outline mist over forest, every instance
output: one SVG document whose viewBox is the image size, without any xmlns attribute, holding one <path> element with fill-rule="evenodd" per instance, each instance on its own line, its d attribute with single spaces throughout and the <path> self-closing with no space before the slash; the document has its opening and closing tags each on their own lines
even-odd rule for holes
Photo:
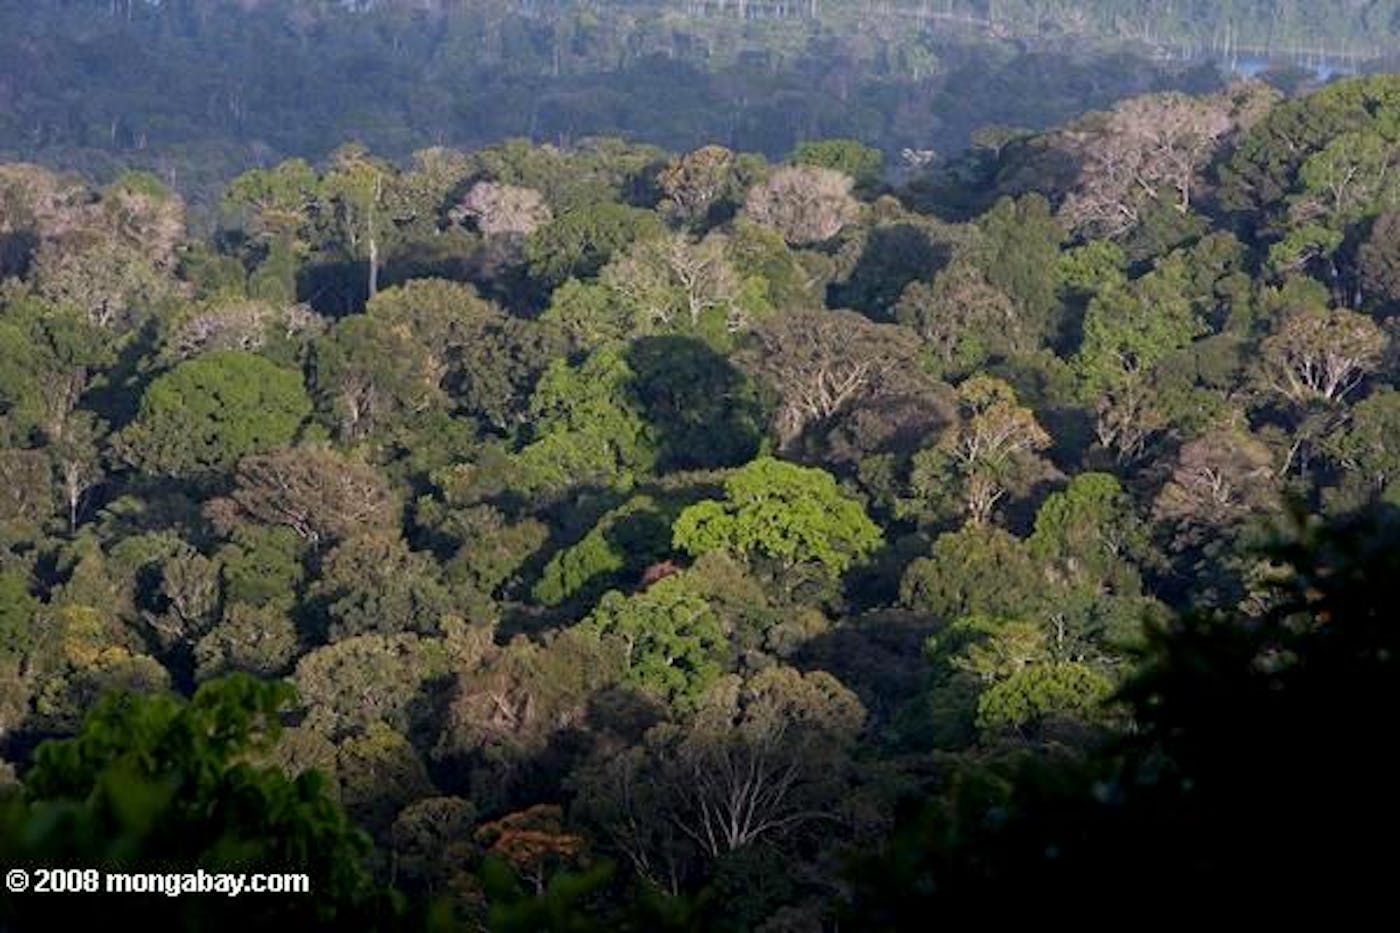
<svg viewBox="0 0 1400 933">
<path fill-rule="evenodd" d="M 0 931 L 150 922 L 174 929 L 809 932 L 926 930 L 937 923 L 1067 916 L 1086 924 L 1287 913 L 1374 903 L 1391 879 L 1397 810 L 1385 737 L 1400 688 L 1400 73 L 1400 1 L 890 0 L 501 1 L 497 0 L 0 0 L 0 874 Z"/>
</svg>

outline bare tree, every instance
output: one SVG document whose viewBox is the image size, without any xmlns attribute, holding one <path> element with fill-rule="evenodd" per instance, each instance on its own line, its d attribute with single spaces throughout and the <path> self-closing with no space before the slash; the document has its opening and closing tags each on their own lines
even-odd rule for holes
<svg viewBox="0 0 1400 933">
<path fill-rule="evenodd" d="M 329 449 L 296 448 L 249 456 L 239 463 L 235 473 L 235 488 L 228 498 L 217 500 L 209 505 L 217 522 L 225 525 L 248 520 L 288 527 L 313 544 L 329 543 L 363 529 L 396 527 L 399 518 L 397 501 L 386 481 L 369 465 Z"/>
<path fill-rule="evenodd" d="M 1289 312 L 1283 317 L 1274 333 L 1262 343 L 1262 377 L 1266 386 L 1293 402 L 1301 404 L 1312 400 L 1339 401 L 1355 389 L 1364 377 L 1381 363 L 1387 341 L 1385 333 L 1367 316 L 1342 309 L 1305 308 Z"/>
<path fill-rule="evenodd" d="M 699 325 L 702 314 L 714 309 L 721 310 L 730 331 L 739 329 L 743 322 L 738 303 L 740 288 L 739 276 L 726 256 L 726 237 L 714 233 L 696 244 L 683 234 L 677 233 L 663 238 L 643 240 L 635 244 L 623 258 L 603 269 L 602 280 L 631 304 L 641 320 L 654 329 L 671 329 L 683 321 L 693 328 Z"/>
<path fill-rule="evenodd" d="M 1190 210 L 1201 171 L 1228 137 L 1254 117 L 1256 94 L 1231 90 L 1207 97 L 1193 97 L 1175 92 L 1138 97 L 1123 102 L 1108 113 L 1095 115 L 1059 134 L 1059 145 L 1077 158 L 1081 165 L 1079 181 L 1064 200 L 1060 217 L 1078 235 L 1121 237 L 1139 223 L 1144 207 L 1160 198 L 1184 214 Z"/>
<path fill-rule="evenodd" d="M 1268 508 L 1275 500 L 1273 458 L 1265 445 L 1237 429 L 1221 428 L 1188 442 L 1182 446 L 1169 479 L 1156 499 L 1155 513 L 1159 519 L 1190 524 L 1221 526 L 1237 520 L 1252 511 Z"/>
<path fill-rule="evenodd" d="M 265 345 L 269 337 L 275 333 L 287 338 L 320 333 L 326 329 L 328 323 L 306 305 L 290 305 L 279 309 L 258 301 L 241 299 L 199 310 L 173 331 L 164 350 L 177 361 L 191 358 L 201 353 L 217 350 L 233 350 L 257 351 Z"/>
<path fill-rule="evenodd" d="M 753 344 L 740 355 L 741 362 L 753 373 L 772 385 L 782 400 L 775 423 L 781 445 L 789 445 L 810 426 L 831 417 L 856 401 L 893 393 L 901 383 L 902 371 L 909 370 L 920 348 L 917 336 L 904 327 L 877 324 L 852 311 L 799 311 L 763 319 L 753 329 Z"/>
<path fill-rule="evenodd" d="M 482 181 L 474 185 L 452 213 L 454 219 L 471 219 L 482 234 L 489 237 L 504 236 L 524 237 L 551 220 L 552 213 L 543 196 L 534 189 L 499 183 Z"/>
<path fill-rule="evenodd" d="M 713 688 L 693 720 L 680 730 L 662 732 L 663 772 L 672 797 L 669 818 L 705 855 L 714 858 L 766 839 L 775 839 L 813 822 L 836 818 L 835 805 L 844 789 L 840 782 L 845 759 L 863 727 L 866 713 L 859 700 L 829 674 L 819 671 L 804 674 L 788 667 L 766 669 L 746 681 L 730 676 Z"/>
<path fill-rule="evenodd" d="M 852 178 L 834 170 L 807 166 L 793 166 L 779 169 L 766 180 L 750 189 L 745 204 L 746 212 L 756 222 L 777 230 L 791 245 L 805 245 L 827 241 L 856 219 L 860 207 L 850 193 L 853 185 Z"/>
</svg>

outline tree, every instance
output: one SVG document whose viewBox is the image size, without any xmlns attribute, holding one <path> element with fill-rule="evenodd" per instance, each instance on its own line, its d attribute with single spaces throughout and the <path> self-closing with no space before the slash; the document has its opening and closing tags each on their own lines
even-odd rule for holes
<svg viewBox="0 0 1400 933">
<path fill-rule="evenodd" d="M 464 773 L 474 801 L 481 806 L 505 806 L 514 793 L 525 791 L 537 795 L 542 787 L 560 789 L 560 753 L 569 754 L 558 742 L 581 731 L 590 718 L 591 705 L 602 690 L 617 684 L 623 675 L 619 644 L 568 628 L 535 641 L 520 635 L 499 650 L 487 639 L 486 648 L 475 660 L 455 665 L 456 678 L 437 752 Z"/>
<path fill-rule="evenodd" d="M 44 242 L 63 238 L 91 223 L 93 210 L 91 194 L 79 178 L 60 176 L 36 165 L 19 163 L 0 166 L 0 222 L 0 278 L 28 273 L 36 251 Z"/>
<path fill-rule="evenodd" d="M 511 185 L 483 181 L 475 184 L 453 211 L 455 215 L 472 219 L 480 232 L 488 237 L 506 236 L 523 238 L 551 220 L 552 212 L 540 193 L 532 189 Z"/>
<path fill-rule="evenodd" d="M 715 313 L 723 330 L 734 332 L 744 323 L 744 316 L 740 304 L 741 281 L 725 254 L 725 237 L 713 233 L 698 243 L 692 243 L 684 234 L 671 234 L 663 238 L 643 240 L 632 245 L 625 254 L 603 269 L 600 278 L 631 310 L 631 317 L 645 332 L 699 330 L 704 316 Z"/>
<path fill-rule="evenodd" d="M 572 346 L 584 351 L 590 351 L 606 343 L 624 340 L 637 331 L 633 305 L 622 300 L 614 290 L 602 284 L 581 282 L 571 278 L 552 291 L 549 305 L 541 316 L 541 320 L 559 329 L 566 337 Z"/>
<path fill-rule="evenodd" d="M 627 359 L 635 375 L 632 389 L 657 442 L 658 471 L 733 467 L 747 462 L 760 450 L 768 420 L 752 380 L 710 345 L 694 337 L 664 336 L 633 340 L 627 351 Z"/>
<path fill-rule="evenodd" d="M 1344 133 L 1329 141 L 1325 147 L 1308 157 L 1298 169 L 1302 190 L 1293 203 L 1291 214 L 1298 221 L 1317 221 L 1329 229 L 1342 230 L 1363 218 L 1400 207 L 1400 185 L 1394 180 L 1397 162 L 1394 150 L 1397 132 L 1392 128 L 1388 136 L 1368 129 Z"/>
<path fill-rule="evenodd" d="M 414 411 L 444 402 L 437 390 L 445 393 L 458 410 L 476 416 L 492 429 L 503 432 L 513 429 L 524 419 L 527 396 L 549 361 L 558 355 L 559 342 L 549 329 L 506 314 L 482 297 L 469 285 L 437 279 L 417 279 L 383 292 L 367 305 L 367 316 L 388 334 L 378 340 L 412 341 L 403 345 L 399 374 L 393 376 L 382 367 L 371 380 L 395 397 L 402 410 Z M 351 368 L 366 374 L 373 373 L 366 358 Z"/>
<path fill-rule="evenodd" d="M 986 910 L 990 898 L 1011 889 L 1050 898 L 1101 893 L 1106 884 L 1133 902 L 1174 891 L 1182 917 L 1208 907 L 1260 909 L 1257 890 L 1284 885 L 1306 893 L 1263 905 L 1271 913 L 1296 910 L 1300 903 L 1332 904 L 1339 897 L 1362 896 L 1384 877 L 1366 841 L 1389 839 L 1397 821 L 1385 775 L 1386 751 L 1369 746 L 1380 712 L 1394 705 L 1396 636 L 1388 608 L 1399 597 L 1400 565 L 1394 525 L 1383 519 L 1326 524 L 1299 517 L 1288 531 L 1256 556 L 1273 569 L 1259 599 L 1227 611 L 1204 609 L 1166 620 L 1151 630 L 1136 671 L 1118 693 L 1133 722 L 1131 730 L 1087 757 L 1032 754 L 987 759 L 949 775 L 922 815 L 904 824 L 857 884 L 854 911 L 882 929 L 902 929 L 938 910 Z M 1353 768 L 1337 770 L 1337 755 L 1359 755 Z M 1326 799 L 1326 805 L 1297 807 L 1300 799 Z M 1333 858 L 1319 863 L 1309 853 L 1333 852 Z"/>
<path fill-rule="evenodd" d="M 298 649 L 298 634 L 291 620 L 285 613 L 274 607 L 253 607 L 242 603 L 229 606 L 221 620 L 195 644 L 196 679 L 202 681 L 239 671 L 261 677 L 274 677 L 285 673 L 290 667 Z"/>
<path fill-rule="evenodd" d="M 382 722 L 370 720 L 361 732 L 345 737 L 336 749 L 336 769 L 341 799 L 349 815 L 360 825 L 366 827 L 380 845 L 387 841 L 395 816 L 413 801 L 438 794 L 421 758 L 407 737 Z"/>
<path fill-rule="evenodd" d="M 721 146 L 709 145 L 674 158 L 658 176 L 657 183 L 666 197 L 660 206 L 663 212 L 673 216 L 683 224 L 703 227 L 730 202 L 738 199 L 742 192 L 744 174 L 733 152 Z"/>
<path fill-rule="evenodd" d="M 1347 428 L 1328 437 L 1324 447 L 1362 491 L 1361 503 L 1370 503 L 1376 495 L 1393 502 L 1399 487 L 1395 481 L 1400 478 L 1400 395 L 1393 390 L 1386 390 L 1372 395 L 1354 405 Z"/>
<path fill-rule="evenodd" d="M 1383 332 L 1366 316 L 1346 310 L 1309 307 L 1287 312 L 1278 323 L 1274 333 L 1261 344 L 1263 378 L 1267 386 L 1295 404 L 1304 404 L 1311 400 L 1330 402 L 1340 401 L 1357 387 L 1363 378 L 1379 364 L 1387 341 Z"/>
<path fill-rule="evenodd" d="M 976 704 L 975 725 L 987 738 L 1010 735 L 1031 739 L 1055 724 L 1088 723 L 1103 719 L 1103 708 L 1115 685 L 1104 672 L 1076 657 L 1043 623 L 1015 621 L 976 616 L 960 620 L 939 636 L 936 642 L 959 646 L 962 652 L 951 660 L 951 666 L 976 678 L 980 686 Z"/>
<path fill-rule="evenodd" d="M 822 671 L 804 673 L 778 665 L 745 680 L 731 675 L 712 687 L 692 721 L 682 728 L 660 727 L 647 740 L 665 747 L 662 773 L 672 797 L 670 819 L 710 860 L 764 841 L 780 841 L 813 823 L 837 820 L 848 756 L 865 723 L 865 711 L 858 698 L 832 676 Z"/>
<path fill-rule="evenodd" d="M 833 581 L 855 563 L 874 551 L 883 539 L 879 528 L 867 517 L 861 505 L 841 492 L 830 475 L 816 468 L 804 468 L 765 456 L 734 472 L 725 481 L 725 500 L 705 500 L 682 511 L 673 528 L 674 546 L 695 556 L 721 550 L 752 563 L 773 562 L 783 579 L 801 570 Z"/>
<path fill-rule="evenodd" d="M 76 531 L 93 494 L 107 477 L 102 456 L 108 434 L 108 427 L 89 412 L 73 412 L 64 423 L 62 437 L 53 438 L 49 450 L 60 498 L 66 508 L 70 534 Z"/>
<path fill-rule="evenodd" d="M 25 778 L 23 795 L 9 798 L 0 809 L 6 860 L 141 871 L 191 870 L 304 872 L 317 881 L 315 897 L 259 897 L 240 901 L 187 899 L 170 915 L 171 899 L 156 899 L 137 909 L 153 919 L 180 917 L 210 929 L 232 929 L 252 923 L 328 926 L 388 919 L 390 904 L 370 881 L 360 863 L 369 846 L 364 836 L 349 824 L 318 775 L 306 774 L 292 780 L 275 770 L 249 763 L 249 754 L 270 748 L 279 731 L 278 715 L 290 698 L 289 688 L 239 676 L 202 685 L 188 702 L 169 696 L 109 696 L 92 711 L 77 737 L 44 743 Z M 107 903 L 98 897 L 98 904 L 74 905 L 75 916 Z M 29 910 L 24 900 L 9 905 L 22 918 Z M 51 922 L 57 917 L 51 904 L 44 912 Z"/>
<path fill-rule="evenodd" d="M 1030 349 L 1029 335 L 1011 299 L 989 282 L 982 271 L 971 260 L 955 260 L 937 274 L 931 284 L 920 281 L 911 282 L 902 292 L 894 308 L 895 320 L 918 331 L 945 377 L 972 373 L 990 360 Z"/>
<path fill-rule="evenodd" d="M 892 394 L 908 376 L 907 372 L 918 351 L 917 336 L 900 327 L 876 324 L 851 311 L 798 311 L 765 319 L 754 325 L 752 344 L 739 355 L 741 365 L 775 390 L 780 400 L 776 423 L 779 442 L 784 448 L 796 441 L 806 429 L 828 419 L 857 402 Z"/>
<path fill-rule="evenodd" d="M 222 569 L 222 582 L 225 601 L 230 604 L 243 603 L 255 607 L 273 606 L 288 610 L 295 604 L 306 573 L 303 561 L 304 540 L 292 529 L 283 525 L 267 526 L 239 523 L 229 530 L 231 541 L 217 552 L 216 557 Z"/>
<path fill-rule="evenodd" d="M 367 266 L 367 295 L 371 299 L 377 294 L 384 247 L 394 232 L 390 214 L 391 190 L 397 179 L 397 172 L 388 164 L 371 156 L 363 147 L 353 144 L 342 147 L 332 154 L 330 168 L 321 180 L 321 192 L 343 247 L 350 256 L 365 259 Z"/>
<path fill-rule="evenodd" d="M 701 593 L 697 592 L 681 574 L 660 581 L 629 598 L 616 590 L 606 593 L 579 629 L 620 646 L 623 663 L 623 683 L 654 696 L 677 710 L 689 710 L 729 665 L 730 648 L 720 618 Z"/>
<path fill-rule="evenodd" d="M 1160 262 L 1152 272 L 1126 285 L 1109 284 L 1090 301 L 1083 323 L 1083 340 L 1074 360 L 1083 381 L 1086 395 L 1094 397 L 1150 370 L 1154 365 L 1208 331 L 1207 325 L 1188 297 L 1188 259 L 1177 251 Z"/>
<path fill-rule="evenodd" d="M 638 495 L 602 516 L 590 531 L 576 543 L 554 554 L 531 590 L 532 599 L 546 605 L 558 605 L 571 600 L 590 602 L 608 590 L 642 574 L 646 567 L 661 561 L 671 553 L 671 526 L 687 499 Z"/>
<path fill-rule="evenodd" d="M 550 222 L 538 228 L 526 239 L 525 254 L 531 274 L 548 287 L 554 287 L 571 277 L 586 278 L 593 276 L 614 256 L 634 242 L 662 235 L 664 228 L 653 213 L 614 203 L 605 203 L 562 212 Z"/>
<path fill-rule="evenodd" d="M 256 169 L 240 175 L 229 184 L 224 196 L 224 207 L 228 212 L 243 215 L 242 220 L 254 236 L 268 240 L 292 241 L 306 235 L 312 207 L 318 194 L 319 180 L 314 169 L 302 159 L 290 159 L 270 169 Z"/>
<path fill-rule="evenodd" d="M 346 539 L 325 555 L 310 595 L 322 605 L 328 621 L 327 634 L 331 640 L 371 633 L 397 634 L 403 632 L 440 633 L 444 619 L 452 614 L 455 600 L 439 578 L 438 567 L 426 554 L 411 551 L 394 529 L 391 533 L 370 532 Z"/>
<path fill-rule="evenodd" d="M 1223 526 L 1238 521 L 1250 512 L 1268 509 L 1274 503 L 1273 460 L 1268 449 L 1257 440 L 1238 430 L 1221 428 L 1182 445 L 1169 480 L 1158 496 L 1154 508 L 1156 518 L 1188 524 Z"/>
<path fill-rule="evenodd" d="M 1392 211 L 1383 214 L 1375 220 L 1368 237 L 1357 252 L 1362 294 L 1372 302 L 1383 306 L 1400 304 L 1400 211 Z"/>
<path fill-rule="evenodd" d="M 1149 378 L 1132 374 L 1105 390 L 1095 405 L 1094 437 L 1102 448 L 1113 452 L 1119 465 L 1130 465 L 1141 459 L 1147 451 L 1150 443 L 1168 429 L 1169 421 Z"/>
<path fill-rule="evenodd" d="M 222 351 L 187 361 L 153 380 L 143 394 L 137 420 L 118 435 L 118 447 L 127 463 L 153 473 L 179 478 L 200 478 L 231 467 L 247 454 L 289 445 L 312 410 L 299 374 L 242 351 Z"/>
<path fill-rule="evenodd" d="M 1092 588 L 1097 595 L 1136 595 L 1140 588 L 1140 581 L 1132 562 L 1145 554 L 1149 546 L 1145 524 L 1135 512 L 1131 498 L 1118 480 L 1110 474 L 1090 472 L 1075 476 L 1066 488 L 1049 496 L 1037 510 L 1033 533 L 1027 542 L 1032 554 L 1038 561 L 1047 562 L 1058 581 L 1067 585 Z"/>
<path fill-rule="evenodd" d="M 42 537 L 44 527 L 54 513 L 52 489 L 43 451 L 0 448 L 0 484 L 4 484 L 0 497 L 0 540 L 11 541 L 37 540 Z"/>
<path fill-rule="evenodd" d="M 214 302 L 201 306 L 170 331 L 166 339 L 166 353 L 176 362 L 190 359 L 203 353 L 222 350 L 240 350 L 255 352 L 278 345 L 280 341 L 293 341 L 317 336 L 327 328 L 327 322 L 303 305 L 289 305 L 278 308 L 259 300 L 234 299 L 230 301 Z"/>
<path fill-rule="evenodd" d="M 489 856 L 499 857 L 522 879 L 528 882 L 537 896 L 544 895 L 547 879 L 557 872 L 586 862 L 586 839 L 568 831 L 564 827 L 562 808 L 556 805 L 540 804 L 482 825 L 472 834 L 476 843 L 484 848 Z"/>
<path fill-rule="evenodd" d="M 130 334 L 166 300 L 178 292 L 167 276 L 153 266 L 140 251 L 113 238 L 100 236 L 82 237 L 63 244 L 45 244 L 37 255 L 32 276 L 38 294 L 45 299 L 83 314 L 92 326 L 120 335 Z"/>
<path fill-rule="evenodd" d="M 910 485 L 917 498 L 934 505 L 935 511 L 962 512 L 974 525 L 988 522 L 997 503 L 1009 492 L 1026 492 L 1035 481 L 1049 474 L 1052 469 L 1038 454 L 1050 445 L 1050 436 L 1041 428 L 1030 410 L 1019 405 L 1013 389 L 1003 381 L 988 376 L 976 376 L 958 386 L 959 420 L 931 447 L 914 456 Z M 957 506 L 948 501 L 956 495 Z"/>
<path fill-rule="evenodd" d="M 900 585 L 900 603 L 909 608 L 929 613 L 949 621 L 973 615 L 1006 618 L 1034 616 L 1054 596 L 1047 591 L 1045 574 L 1034 560 L 1023 542 L 1001 529 L 991 525 L 969 525 L 958 531 L 944 534 L 937 538 L 929 556 L 913 561 L 906 571 Z"/>
<path fill-rule="evenodd" d="M 177 541 L 172 553 L 159 563 L 159 586 L 157 611 L 144 611 L 143 617 L 154 633 L 157 644 L 166 651 L 179 650 L 206 633 L 219 616 L 220 584 L 220 569 L 217 564 L 184 542 Z"/>
<path fill-rule="evenodd" d="M 398 524 L 399 504 L 384 478 L 370 465 L 327 448 L 287 448 L 244 457 L 234 470 L 234 489 L 229 497 L 209 504 L 217 519 L 224 524 L 247 520 L 289 528 L 313 547 L 333 543 L 358 533 L 392 529 Z"/>
<path fill-rule="evenodd" d="M 27 654 L 35 641 L 34 620 L 39 604 L 29 593 L 28 581 L 23 574 L 8 569 L 0 572 L 0 665 L 9 665 L 20 660 Z"/>
<path fill-rule="evenodd" d="M 529 406 L 536 439 L 512 458 L 520 470 L 511 480 L 511 489 L 559 491 L 584 482 L 610 483 L 626 473 L 651 467 L 655 456 L 653 432 L 642 416 L 634 391 L 635 375 L 620 347 L 603 347 L 574 367 L 561 359 L 553 361 L 539 380 Z"/>
<path fill-rule="evenodd" d="M 1011 345 L 1022 350 L 1032 349 L 1057 336 L 1060 323 L 1060 304 L 1057 294 L 1056 267 L 1065 233 L 1053 214 L 1049 202 L 1040 194 L 1030 194 L 1014 200 L 1004 197 L 976 221 L 983 237 L 970 248 L 989 284 L 1012 300 L 1015 308 L 1015 322 L 1006 326 L 1020 339 Z"/>
<path fill-rule="evenodd" d="M 299 659 L 290 681 L 296 686 L 300 704 L 308 712 L 304 726 L 335 739 L 361 732 L 374 723 L 381 723 L 401 732 L 411 732 L 418 724 L 425 685 L 451 672 L 451 658 L 442 642 L 405 633 L 357 635 L 310 651 Z"/>
<path fill-rule="evenodd" d="M 127 170 L 101 191 L 101 205 L 106 221 L 116 238 L 143 253 L 156 268 L 168 269 L 174 267 L 177 248 L 185 238 L 185 207 L 181 198 L 150 173 Z"/>
<path fill-rule="evenodd" d="M 797 246 L 819 243 L 829 240 L 855 219 L 860 205 L 851 197 L 852 178 L 832 169 L 795 166 L 777 169 L 763 182 L 750 189 L 745 201 L 745 209 L 749 218 L 780 233 L 789 244 Z"/>
<path fill-rule="evenodd" d="M 0 402 L 7 410 L 5 418 L 17 440 L 28 441 L 30 435 L 40 436 L 50 444 L 62 444 L 74 429 L 81 436 L 85 427 L 70 423 L 92 418 L 78 411 L 80 401 L 98 376 L 116 360 L 116 348 L 112 337 L 71 308 L 38 301 L 23 301 L 10 306 L 6 315 L 8 327 L 0 326 L 0 365 L 4 365 L 5 375 L 0 377 Z"/>
<path fill-rule="evenodd" d="M 881 151 L 851 139 L 825 139 L 800 142 L 789 159 L 796 164 L 828 169 L 840 172 L 852 178 L 858 188 L 868 190 L 880 183 L 884 165 L 884 157 Z"/>
<path fill-rule="evenodd" d="M 1177 92 L 1133 98 L 1116 106 L 1110 113 L 1090 117 L 1065 133 L 1065 147 L 1083 161 L 1080 180 L 1061 207 L 1061 217 L 1074 233 L 1115 238 L 1127 233 L 1142 220 L 1145 203 L 1161 198 L 1183 215 L 1191 209 L 1196 176 L 1239 119 L 1239 101 L 1232 100 L 1226 92 L 1211 98 L 1193 98 Z"/>
<path fill-rule="evenodd" d="M 468 853 L 472 827 L 476 817 L 476 808 L 471 802 L 458 797 L 434 796 L 412 802 L 396 816 L 390 834 L 394 859 L 400 880 L 407 888 L 434 893 L 443 892 L 462 883 L 465 868 L 461 865 Z"/>
<path fill-rule="evenodd" d="M 412 416 L 443 407 L 447 399 L 442 385 L 447 368 L 404 326 L 364 313 L 345 318 L 314 345 L 312 382 L 319 406 L 330 415 L 339 438 L 353 442 L 390 427 Z"/>
<path fill-rule="evenodd" d="M 436 519 L 441 520 L 440 531 L 451 535 L 460 545 L 444 572 L 449 583 L 459 587 L 464 584 L 479 593 L 489 595 L 518 581 L 520 570 L 548 543 L 550 530 L 542 521 L 528 517 L 512 522 L 496 507 L 484 503 L 455 509 L 439 518 L 429 514 L 424 502 L 420 499 L 420 509 L 415 518 L 421 523 Z"/>
</svg>

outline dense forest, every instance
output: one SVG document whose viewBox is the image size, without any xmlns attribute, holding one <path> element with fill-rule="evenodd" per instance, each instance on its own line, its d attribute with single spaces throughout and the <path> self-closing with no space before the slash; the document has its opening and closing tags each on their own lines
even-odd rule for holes
<svg viewBox="0 0 1400 933">
<path fill-rule="evenodd" d="M 0 169 L 0 867 L 307 872 L 311 897 L 0 896 L 0 929 L 141 919 L 190 928 L 726 931 L 915 930 L 938 918 L 1070 913 L 1088 922 L 1224 904 L 1265 916 L 1310 903 L 1368 903 L 1389 879 L 1396 807 L 1384 737 L 1397 702 L 1400 458 L 1400 76 L 1351 77 L 1292 97 L 1261 81 L 1134 94 L 1043 129 L 981 125 L 965 148 L 893 175 L 884 129 L 841 137 L 786 128 L 751 151 L 713 141 L 680 149 L 602 134 L 411 149 L 422 125 L 364 116 L 390 137 L 343 142 L 321 158 L 279 157 L 357 125 L 312 104 L 339 82 L 347 107 L 397 106 L 416 77 L 335 64 L 251 75 L 241 104 L 216 92 L 239 61 L 131 58 L 130 85 L 110 77 L 143 41 L 191 49 L 240 21 L 246 49 L 401 40 L 374 16 L 451 17 L 458 4 L 243 4 L 246 21 L 209 2 L 70 2 L 28 13 L 71 18 L 71 31 L 0 30 L 0 46 L 34 56 L 0 87 L 0 140 L 63 165 L 83 146 L 106 153 L 102 180 L 18 160 Z M 141 169 L 140 148 L 202 140 L 211 156 L 200 221 L 171 178 Z M 649 87 L 632 66 L 616 71 L 662 120 L 673 83 Z M 305 32 L 258 32 L 266 8 L 303 7 Z M 60 119 L 51 86 L 85 87 L 68 69 L 104 76 L 105 95 L 70 94 Z M 498 22 L 505 55 L 515 24 L 564 22 L 526 5 Z M 235 174 L 239 126 L 247 144 L 288 134 Z M 435 107 L 475 107 L 446 77 Z M 1124 58 L 1125 81 L 1158 82 Z M 686 115 L 676 137 L 708 133 Z M 447 62 L 406 48 L 405 63 Z M 800 76 L 800 57 L 767 74 Z M 684 22 L 719 19 L 715 3 Z"/>
<path fill-rule="evenodd" d="M 940 0 L 936 10 L 848 3 L 730 4 L 506 2 L 495 0 L 335 4 L 322 0 L 164 0 L 64 0 L 39 4 L 0 0 L 0 157 L 78 170 L 105 182 L 132 166 L 151 170 L 189 200 L 201 225 L 223 186 L 250 165 L 268 167 L 289 157 L 321 161 L 348 138 L 398 160 L 427 145 L 477 148 L 515 137 L 567 146 L 586 136 L 614 135 L 683 152 L 711 142 L 780 159 L 802 141 L 854 137 L 885 152 L 892 170 L 965 149 L 973 132 L 991 123 L 1045 129 L 1134 94 L 1161 90 L 1214 91 L 1233 45 L 1153 45 L 1105 21 L 1086 32 L 995 28 Z M 1285 87 L 1307 76 L 1287 69 L 1312 60 L 1283 54 L 1276 70 Z M 1328 49 L 1355 68 L 1368 56 L 1337 39 Z M 1367 33 L 1379 43 L 1399 31 L 1387 25 Z"/>
</svg>

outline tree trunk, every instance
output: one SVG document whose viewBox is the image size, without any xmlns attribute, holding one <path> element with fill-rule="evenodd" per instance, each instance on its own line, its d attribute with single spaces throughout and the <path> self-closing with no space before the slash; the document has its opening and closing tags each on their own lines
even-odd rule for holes
<svg viewBox="0 0 1400 933">
<path fill-rule="evenodd" d="M 379 261 L 378 244 L 371 228 L 368 244 L 369 259 L 368 280 L 368 295 L 371 299 L 375 297 L 378 291 Z"/>
</svg>

